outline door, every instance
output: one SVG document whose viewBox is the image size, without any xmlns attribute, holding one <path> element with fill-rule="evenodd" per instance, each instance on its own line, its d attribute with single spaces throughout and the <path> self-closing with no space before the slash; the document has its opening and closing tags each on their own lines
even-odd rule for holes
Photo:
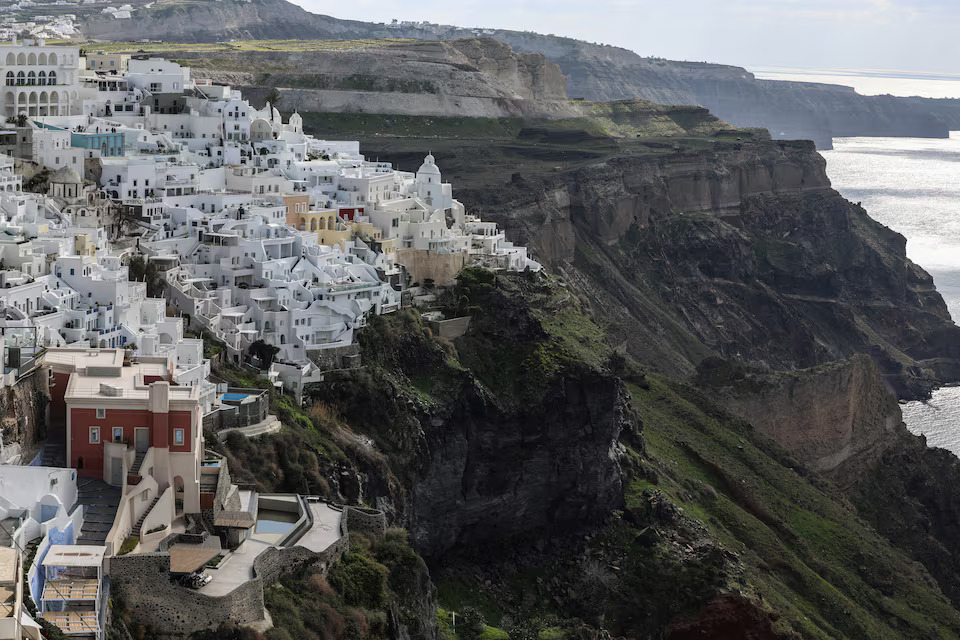
<svg viewBox="0 0 960 640">
<path fill-rule="evenodd" d="M 146 451 L 149 447 L 149 428 L 135 428 L 135 448 L 138 453 Z"/>
<path fill-rule="evenodd" d="M 116 486 L 122 486 L 123 482 L 122 472 L 123 470 L 122 465 L 122 461 L 120 457 L 111 457 L 111 485 Z"/>
</svg>

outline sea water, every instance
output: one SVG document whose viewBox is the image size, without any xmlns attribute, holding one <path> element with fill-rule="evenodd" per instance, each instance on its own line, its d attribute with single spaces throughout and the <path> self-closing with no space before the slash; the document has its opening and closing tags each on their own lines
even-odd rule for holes
<svg viewBox="0 0 960 640">
<path fill-rule="evenodd" d="M 827 172 L 835 188 L 849 200 L 862 203 L 871 217 L 907 237 L 907 256 L 930 273 L 954 320 L 960 319 L 960 133 L 954 132 L 949 139 L 877 138 L 839 138 L 834 141 L 835 150 L 822 153 L 827 160 Z M 960 455 L 960 387 L 938 389 L 928 403 L 913 402 L 903 406 L 904 421 L 911 432 L 925 435 L 930 446 L 943 447 Z"/>
</svg>

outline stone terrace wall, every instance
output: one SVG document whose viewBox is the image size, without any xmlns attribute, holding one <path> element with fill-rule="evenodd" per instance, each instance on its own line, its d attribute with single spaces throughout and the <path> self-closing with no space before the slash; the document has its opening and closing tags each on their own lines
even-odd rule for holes
<svg viewBox="0 0 960 640">
<path fill-rule="evenodd" d="M 333 563 L 340 559 L 350 546 L 349 534 L 351 530 L 377 536 L 382 536 L 386 528 L 386 518 L 382 512 L 372 509 L 335 505 L 331 505 L 345 514 L 341 519 L 341 538 L 323 552 L 316 553 L 299 546 L 267 549 L 254 560 L 254 578 L 225 596 L 211 597 L 181 586 L 171 580 L 169 570 L 169 552 L 120 556 L 109 558 L 109 576 L 119 587 L 134 616 L 139 622 L 152 626 L 163 634 L 188 634 L 214 627 L 227 620 L 239 623 L 255 622 L 263 619 L 264 607 L 263 589 L 284 575 L 309 565 L 317 566 L 324 575 Z M 160 543 L 164 551 L 175 541 L 201 541 L 207 537 L 202 534 L 173 534 Z"/>
<path fill-rule="evenodd" d="M 223 408 L 204 415 L 203 420 L 203 429 L 216 432 L 230 428 L 239 428 L 254 425 L 266 419 L 269 412 L 269 395 L 262 389 L 229 388 L 228 393 L 248 393 L 254 399 L 238 404 L 225 404 Z"/>
<path fill-rule="evenodd" d="M 263 582 L 259 577 L 249 581 L 224 597 L 212 597 L 181 586 L 170 580 L 169 573 L 170 557 L 168 553 L 132 554 L 112 557 L 109 561 L 111 580 L 119 587 L 128 606 L 137 620 L 153 627 L 163 634 L 187 634 L 217 626 L 226 619 L 242 624 L 263 620 L 264 603 L 263 598 Z"/>
<path fill-rule="evenodd" d="M 343 508 L 346 518 L 345 518 L 348 531 L 352 532 L 369 534 L 378 537 L 383 536 L 386 529 L 386 518 L 384 512 L 377 510 L 358 507 L 346 506 Z"/>
</svg>

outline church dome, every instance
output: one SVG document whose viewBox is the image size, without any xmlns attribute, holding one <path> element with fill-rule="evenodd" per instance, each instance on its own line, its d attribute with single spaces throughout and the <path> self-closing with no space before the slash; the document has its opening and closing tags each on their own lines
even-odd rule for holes
<svg viewBox="0 0 960 640">
<path fill-rule="evenodd" d="M 435 159 L 432 154 L 428 154 L 425 158 L 423 163 L 418 170 L 417 174 L 423 174 L 440 175 L 440 171 L 435 163 Z"/>
<path fill-rule="evenodd" d="M 62 167 L 51 174 L 49 182 L 53 183 L 70 184 L 79 184 L 83 182 L 77 171 L 70 167 Z"/>
</svg>

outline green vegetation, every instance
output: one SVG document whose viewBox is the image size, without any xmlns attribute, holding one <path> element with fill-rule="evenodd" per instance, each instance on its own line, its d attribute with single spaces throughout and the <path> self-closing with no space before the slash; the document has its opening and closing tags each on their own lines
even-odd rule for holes
<svg viewBox="0 0 960 640">
<path fill-rule="evenodd" d="M 130 553 L 136 548 L 139 543 L 139 537 L 135 536 L 128 536 L 121 545 L 120 549 L 117 553 L 117 555 L 125 555 Z"/>
<path fill-rule="evenodd" d="M 647 389 L 631 387 L 634 406 L 643 419 L 648 459 L 637 467 L 627 492 L 628 507 L 659 493 L 703 523 L 724 548 L 737 554 L 743 569 L 742 584 L 763 606 L 783 617 L 776 621 L 779 630 L 799 632 L 804 638 L 881 638 L 960 637 L 960 620 L 923 570 L 894 549 L 861 521 L 834 487 L 814 475 L 797 473 L 791 460 L 774 445 L 757 436 L 748 425 L 726 414 L 692 389 L 655 376 Z M 651 477 L 656 480 L 656 490 L 649 486 Z"/>
<path fill-rule="evenodd" d="M 515 278 L 497 278 L 484 269 L 465 269 L 459 276 L 457 285 L 445 297 L 447 315 L 472 315 L 474 329 L 456 343 L 460 362 L 489 388 L 505 399 L 511 398 L 522 403 L 534 401 L 560 373 L 589 368 L 602 369 L 611 354 L 602 329 L 585 314 L 579 300 L 557 281 L 524 274 Z M 505 323 L 512 315 L 523 317 L 524 322 Z"/>
<path fill-rule="evenodd" d="M 129 281 L 145 282 L 147 286 L 147 297 L 161 298 L 165 295 L 163 288 L 165 284 L 163 280 L 163 275 L 159 270 L 155 262 L 150 261 L 140 254 L 135 254 L 130 257 L 128 264 Z"/>
<path fill-rule="evenodd" d="M 405 531 L 391 528 L 381 540 L 371 540 L 360 534 L 351 534 L 351 548 L 342 560 L 332 566 L 327 577 L 309 570 L 286 576 L 265 591 L 265 602 L 274 622 L 274 628 L 267 633 L 268 640 L 288 640 L 292 638 L 387 638 L 390 630 L 388 612 L 392 607 L 400 613 L 400 622 L 408 626 L 413 637 L 420 637 L 423 613 L 434 614 L 431 605 L 433 598 L 425 565 L 408 544 Z"/>
<path fill-rule="evenodd" d="M 454 616 L 453 612 L 438 608 L 436 616 L 436 623 L 442 640 L 508 640 L 511 636 L 506 631 L 487 625 L 484 616 L 477 608 L 467 607 L 456 615 L 456 623 L 454 627 Z"/>
</svg>

